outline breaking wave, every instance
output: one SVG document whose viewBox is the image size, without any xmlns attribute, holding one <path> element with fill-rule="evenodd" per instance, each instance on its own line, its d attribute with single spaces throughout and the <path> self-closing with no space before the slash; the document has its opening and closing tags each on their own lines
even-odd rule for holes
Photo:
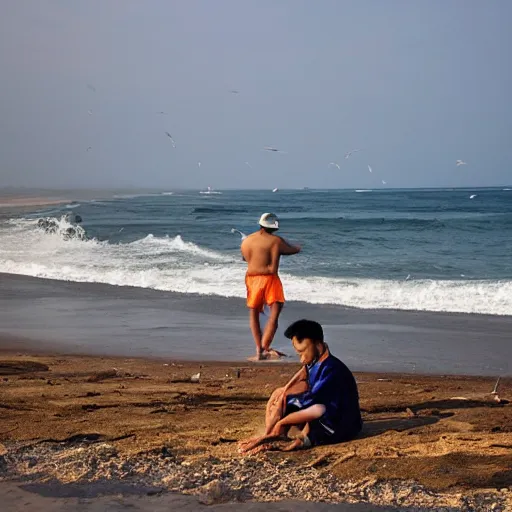
<svg viewBox="0 0 512 512">
<path fill-rule="evenodd" d="M 212 250 L 185 240 L 181 236 L 169 237 L 158 237 L 151 234 L 130 243 L 113 243 L 95 240 L 66 239 L 58 233 L 47 233 L 37 227 L 37 220 L 15 219 L 0 227 L 0 272 L 79 282 L 94 282 L 122 286 L 133 286 L 166 291 L 245 298 L 244 276 L 245 267 L 238 254 Z M 506 280 L 387 280 L 337 277 L 299 276 L 284 272 L 282 276 L 287 299 L 319 304 L 334 304 L 367 309 L 394 309 L 477 313 L 499 315 L 512 315 L 512 281 Z M 71 226 L 64 217 L 57 220 L 60 230 L 67 230 Z"/>
</svg>

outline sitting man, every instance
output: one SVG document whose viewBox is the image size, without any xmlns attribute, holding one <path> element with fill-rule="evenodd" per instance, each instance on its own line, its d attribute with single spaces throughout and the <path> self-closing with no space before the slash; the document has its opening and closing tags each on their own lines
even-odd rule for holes
<svg viewBox="0 0 512 512">
<path fill-rule="evenodd" d="M 285 336 L 291 340 L 303 366 L 299 371 L 284 387 L 276 389 L 268 402 L 266 412 L 266 428 L 265 435 L 240 442 L 240 452 L 256 453 L 275 448 L 271 443 L 275 441 L 290 441 L 287 435 L 291 427 L 297 427 L 301 432 L 299 436 L 282 449 L 286 451 L 318 445 L 337 443 L 353 439 L 362 430 L 362 423 L 357 386 L 354 377 L 346 365 L 330 353 L 327 345 L 324 341 L 323 330 L 319 323 L 308 320 L 299 320 L 290 325 L 285 332 Z"/>
</svg>

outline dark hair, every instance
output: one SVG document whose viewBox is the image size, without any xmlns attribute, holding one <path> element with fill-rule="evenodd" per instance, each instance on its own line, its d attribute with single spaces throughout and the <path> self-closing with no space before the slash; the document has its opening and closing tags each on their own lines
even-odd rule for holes
<svg viewBox="0 0 512 512">
<path fill-rule="evenodd" d="M 276 228 L 270 228 L 264 227 L 260 225 L 260 228 L 264 230 L 265 232 L 269 234 L 273 234 L 275 232 L 279 230 Z"/>
<path fill-rule="evenodd" d="M 324 336 L 322 326 L 317 322 L 305 319 L 301 319 L 291 324 L 286 330 L 284 334 L 288 339 L 293 339 L 291 338 L 296 337 L 300 340 L 307 338 L 316 341 L 324 342 Z"/>
</svg>

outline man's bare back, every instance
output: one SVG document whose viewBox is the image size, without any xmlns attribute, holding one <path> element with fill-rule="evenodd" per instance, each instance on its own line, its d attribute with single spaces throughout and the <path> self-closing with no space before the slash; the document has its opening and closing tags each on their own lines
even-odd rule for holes
<svg viewBox="0 0 512 512">
<path fill-rule="evenodd" d="M 278 274 L 280 259 L 281 255 L 291 255 L 300 252 L 301 248 L 290 244 L 280 237 L 273 234 L 278 228 L 278 220 L 275 214 L 267 213 L 260 218 L 260 230 L 247 237 L 241 244 L 242 255 L 248 266 L 246 274 L 247 300 L 249 311 L 250 326 L 256 346 L 256 360 L 266 359 L 270 357 L 280 357 L 284 355 L 270 347 L 278 326 L 278 319 L 285 301 L 283 287 Z M 259 316 L 265 305 L 271 307 L 265 331 L 262 333 Z"/>
<path fill-rule="evenodd" d="M 248 236 L 243 242 L 241 246 L 242 255 L 248 266 L 247 271 L 247 275 L 251 276 L 256 275 L 277 275 L 279 267 L 280 259 L 281 255 L 289 255 L 298 253 L 300 248 L 289 244 L 279 236 L 269 233 L 262 229 Z"/>
</svg>

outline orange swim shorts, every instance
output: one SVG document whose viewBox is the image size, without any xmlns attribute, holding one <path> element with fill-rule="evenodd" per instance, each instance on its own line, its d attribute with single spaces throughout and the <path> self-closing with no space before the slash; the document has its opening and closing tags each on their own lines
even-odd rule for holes
<svg viewBox="0 0 512 512">
<path fill-rule="evenodd" d="M 285 302 L 283 287 L 279 276 L 275 275 L 247 275 L 245 280 L 247 289 L 247 307 L 253 309 L 263 310 L 264 305 L 271 305 L 277 302 L 281 303 Z"/>
</svg>

